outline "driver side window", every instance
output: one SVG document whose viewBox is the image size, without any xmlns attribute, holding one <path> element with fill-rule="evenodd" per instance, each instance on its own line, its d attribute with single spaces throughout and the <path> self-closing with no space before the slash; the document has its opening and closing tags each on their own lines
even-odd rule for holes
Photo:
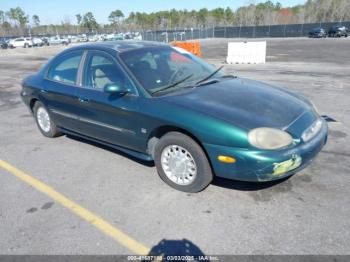
<svg viewBox="0 0 350 262">
<path fill-rule="evenodd" d="M 125 74 L 112 58 L 105 54 L 99 52 L 97 53 L 94 52 L 89 56 L 85 72 L 84 85 L 85 87 L 97 90 L 102 90 L 108 84 L 115 84 L 128 90 L 132 93 L 135 93 L 135 90 L 132 84 L 128 78 Z"/>
</svg>

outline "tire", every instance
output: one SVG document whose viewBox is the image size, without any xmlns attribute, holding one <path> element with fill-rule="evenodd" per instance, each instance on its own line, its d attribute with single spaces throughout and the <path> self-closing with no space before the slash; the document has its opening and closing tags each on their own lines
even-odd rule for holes
<svg viewBox="0 0 350 262">
<path fill-rule="evenodd" d="M 26 43 L 24 44 L 24 48 L 28 48 L 29 45 Z"/>
<path fill-rule="evenodd" d="M 35 119 L 38 127 L 41 133 L 45 136 L 51 138 L 53 138 L 61 135 L 61 134 L 58 130 L 56 125 L 55 124 L 52 120 L 46 108 L 41 102 L 37 101 L 34 106 L 33 109 Z M 40 118 L 44 118 L 46 119 L 42 121 L 45 123 L 41 122 Z M 48 118 L 45 118 L 45 112 L 46 113 Z M 50 126 L 46 129 L 44 128 L 48 126 Z"/>
<path fill-rule="evenodd" d="M 162 180 L 174 189 L 185 192 L 194 193 L 201 191 L 207 187 L 211 183 L 213 176 L 210 164 L 203 150 L 193 139 L 186 135 L 179 132 L 169 132 L 160 139 L 156 145 L 154 155 L 154 161 L 159 175 Z M 171 167 L 175 162 L 175 167 L 182 177 L 179 179 L 177 175 L 174 175 L 175 169 Z M 179 155 L 168 158 L 173 151 L 174 153 Z M 174 182 L 173 180 L 177 180 L 179 182 Z M 176 165 L 178 163 L 182 163 L 180 165 Z M 164 170 L 165 167 L 168 170 Z M 182 157 L 183 163 L 181 160 Z"/>
</svg>

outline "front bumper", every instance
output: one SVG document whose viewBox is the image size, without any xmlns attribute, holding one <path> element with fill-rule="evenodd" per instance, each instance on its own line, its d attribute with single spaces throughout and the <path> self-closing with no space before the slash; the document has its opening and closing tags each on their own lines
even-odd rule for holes
<svg viewBox="0 0 350 262">
<path fill-rule="evenodd" d="M 302 143 L 294 147 L 281 150 L 252 150 L 208 144 L 203 144 L 208 153 L 215 174 L 220 177 L 244 181 L 269 181 L 283 178 L 291 175 L 305 168 L 317 155 L 321 150 L 327 141 L 328 129 L 327 123 L 323 120 L 322 129 L 309 141 L 306 143 Z M 221 162 L 216 158 L 220 155 L 224 155 L 234 157 L 237 161 L 234 163 L 225 163 Z"/>
</svg>

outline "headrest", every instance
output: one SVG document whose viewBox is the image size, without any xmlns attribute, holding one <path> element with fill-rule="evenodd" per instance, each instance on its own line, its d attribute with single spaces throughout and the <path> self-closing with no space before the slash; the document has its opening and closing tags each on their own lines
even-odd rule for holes
<svg viewBox="0 0 350 262">
<path fill-rule="evenodd" d="M 135 68 L 138 70 L 146 70 L 151 68 L 149 63 L 145 61 L 140 61 L 142 62 L 138 62 L 136 65 L 135 63 Z"/>
<path fill-rule="evenodd" d="M 106 77 L 106 74 L 100 69 L 96 69 L 95 72 L 95 77 L 99 78 Z"/>
</svg>

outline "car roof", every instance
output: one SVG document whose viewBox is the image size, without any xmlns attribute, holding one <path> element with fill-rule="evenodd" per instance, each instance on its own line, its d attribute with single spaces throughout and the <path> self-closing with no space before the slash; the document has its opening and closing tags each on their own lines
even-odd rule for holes
<svg viewBox="0 0 350 262">
<path fill-rule="evenodd" d="M 122 52 L 133 50 L 146 48 L 153 47 L 164 47 L 168 46 L 168 44 L 157 42 L 147 41 L 125 40 L 121 40 L 119 41 L 107 41 L 95 43 L 91 43 L 77 46 L 78 47 L 73 47 L 73 49 L 84 49 L 93 48 L 112 49 L 116 51 L 121 53 Z"/>
</svg>

